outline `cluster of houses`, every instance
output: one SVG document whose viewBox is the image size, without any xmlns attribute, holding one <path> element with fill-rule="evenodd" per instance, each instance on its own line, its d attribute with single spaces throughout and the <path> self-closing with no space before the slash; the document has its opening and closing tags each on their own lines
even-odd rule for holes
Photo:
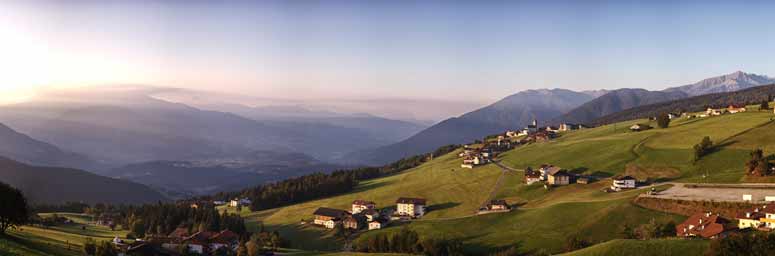
<svg viewBox="0 0 775 256">
<path fill-rule="evenodd" d="M 476 148 L 466 145 L 463 150 L 458 156 L 464 159 L 460 167 L 464 168 L 472 169 L 478 166 L 490 163 L 499 154 L 505 151 L 507 151 L 513 148 L 511 141 L 502 136 L 498 136 L 497 142 L 486 142 L 484 146 L 480 148 Z"/>
<path fill-rule="evenodd" d="M 388 208 L 378 210 L 374 202 L 363 200 L 357 200 L 353 201 L 351 211 L 323 207 L 319 208 L 313 213 L 314 217 L 313 224 L 325 227 L 329 229 L 333 229 L 341 225 L 344 229 L 357 230 L 365 229 L 374 230 L 384 228 L 393 220 L 403 220 L 419 218 L 425 215 L 427 199 L 402 197 L 396 200 L 396 206 L 395 210 Z"/>
<path fill-rule="evenodd" d="M 466 145 L 463 151 L 458 156 L 463 158 L 463 163 L 461 164 L 461 168 L 465 168 L 472 169 L 477 166 L 483 165 L 492 162 L 492 157 L 493 159 L 495 153 L 490 149 L 485 147 L 481 148 L 474 148 Z"/>
<path fill-rule="evenodd" d="M 538 127 L 538 120 L 533 120 L 531 124 L 521 130 L 517 131 L 507 131 L 505 135 L 510 138 L 522 136 L 527 136 L 522 140 L 531 141 L 543 141 L 551 139 L 556 137 L 556 133 L 560 132 L 576 130 L 588 128 L 588 127 L 581 124 L 563 123 L 558 126 L 552 126 Z"/>
<path fill-rule="evenodd" d="M 188 228 L 179 228 L 166 236 L 152 236 L 143 241 L 139 239 L 131 243 L 127 243 L 123 240 L 117 237 L 113 239 L 113 243 L 123 255 L 179 255 L 183 247 L 187 245 L 189 252 L 201 255 L 211 255 L 220 250 L 226 250 L 232 253 L 236 252 L 240 239 L 239 235 L 229 230 L 225 230 L 218 232 L 202 231 L 193 233 L 189 233 Z"/>
<path fill-rule="evenodd" d="M 251 199 L 245 198 L 234 198 L 233 200 L 227 201 L 216 200 L 211 203 L 214 205 L 219 206 L 226 205 L 230 207 L 246 206 L 250 206 L 252 203 Z"/>
<path fill-rule="evenodd" d="M 566 170 L 556 166 L 546 164 L 541 166 L 537 171 L 529 167 L 525 170 L 524 179 L 525 184 L 530 185 L 539 182 L 545 182 L 546 185 L 557 186 L 567 185 L 575 183 L 582 184 L 588 184 L 595 181 L 595 177 L 582 175 L 571 173 Z M 618 176 L 613 178 L 612 179 L 612 186 L 606 191 L 618 191 L 637 188 L 637 181 L 634 177 L 628 176 Z"/>
</svg>

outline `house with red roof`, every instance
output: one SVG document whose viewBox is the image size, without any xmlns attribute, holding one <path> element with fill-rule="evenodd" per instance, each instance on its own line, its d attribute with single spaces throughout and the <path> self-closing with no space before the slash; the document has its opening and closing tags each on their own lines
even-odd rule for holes
<svg viewBox="0 0 775 256">
<path fill-rule="evenodd" d="M 691 216 L 684 222 L 676 226 L 676 233 L 677 237 L 686 238 L 698 238 L 713 239 L 725 237 L 730 229 L 728 227 L 729 222 L 721 217 L 719 214 L 710 212 L 700 212 L 702 213 L 697 213 Z"/>
</svg>

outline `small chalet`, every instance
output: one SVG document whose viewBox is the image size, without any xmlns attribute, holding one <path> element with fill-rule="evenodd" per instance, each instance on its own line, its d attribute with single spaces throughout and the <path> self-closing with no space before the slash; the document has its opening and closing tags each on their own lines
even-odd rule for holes
<svg viewBox="0 0 775 256">
<path fill-rule="evenodd" d="M 532 169 L 528 167 L 525 171 L 524 177 L 526 185 L 530 185 L 534 183 L 538 182 L 542 180 L 542 177 L 541 172 L 532 170 Z"/>
<path fill-rule="evenodd" d="M 595 181 L 594 180 L 592 177 L 580 177 L 576 179 L 576 183 L 581 184 L 589 184 Z"/>
<path fill-rule="evenodd" d="M 566 185 L 570 184 L 570 180 L 571 176 L 567 171 L 557 168 L 553 168 L 548 172 L 547 183 L 550 185 Z"/>
<path fill-rule="evenodd" d="M 488 211 L 509 211 L 511 208 L 506 202 L 505 200 L 491 200 L 487 205 L 487 207 L 486 207 Z"/>
<path fill-rule="evenodd" d="M 386 220 L 377 220 L 369 222 L 368 230 L 376 230 L 381 229 L 387 227 L 388 223 Z"/>
<path fill-rule="evenodd" d="M 414 218 L 421 217 L 425 214 L 426 199 L 416 198 L 406 198 L 402 197 L 396 201 L 397 205 L 397 215 L 413 217 Z"/>
<path fill-rule="evenodd" d="M 714 109 L 712 108 L 708 108 L 705 115 L 708 116 L 718 116 L 723 114 L 724 113 L 720 110 Z"/>
<path fill-rule="evenodd" d="M 561 168 L 551 165 L 542 165 L 539 170 L 541 176 L 540 179 L 542 180 L 546 180 L 548 179 L 548 175 L 550 172 L 557 171 L 561 170 Z"/>
<path fill-rule="evenodd" d="M 615 191 L 619 191 L 623 189 L 632 189 L 636 188 L 636 180 L 634 177 L 628 176 L 619 176 L 621 177 L 617 177 L 613 178 L 611 189 Z"/>
<path fill-rule="evenodd" d="M 569 131 L 582 129 L 586 128 L 585 126 L 580 124 L 563 123 L 561 123 L 558 130 L 561 131 Z"/>
<path fill-rule="evenodd" d="M 632 131 L 639 132 L 639 131 L 643 131 L 647 130 L 652 129 L 652 127 L 646 124 L 636 124 L 630 127 L 631 132 Z"/>
<path fill-rule="evenodd" d="M 322 207 L 319 208 L 313 213 L 315 216 L 314 224 L 319 225 L 325 226 L 327 228 L 332 229 L 338 224 L 345 218 L 350 215 L 349 212 L 342 210 Z"/>
<path fill-rule="evenodd" d="M 360 213 L 365 210 L 371 209 L 375 209 L 377 205 L 373 202 L 364 200 L 354 200 L 352 204 L 352 214 L 356 214 Z"/>
<path fill-rule="evenodd" d="M 729 105 L 727 109 L 727 112 L 731 114 L 734 114 L 742 112 L 746 112 L 747 109 L 744 107 L 740 107 L 733 105 Z"/>
<path fill-rule="evenodd" d="M 706 212 L 704 213 L 697 213 L 691 216 L 684 222 L 676 226 L 677 237 L 690 238 L 692 237 L 710 239 L 722 238 L 726 236 L 729 229 L 725 226 L 729 223 L 717 214 L 713 214 L 712 212 Z"/>
<path fill-rule="evenodd" d="M 243 199 L 235 198 L 229 202 L 229 206 L 232 207 L 244 206 L 248 206 L 252 204 L 252 201 L 247 198 L 241 198 Z"/>
<path fill-rule="evenodd" d="M 366 218 L 364 215 L 360 214 L 353 214 L 355 215 L 346 216 L 342 222 L 344 228 L 346 229 L 359 230 L 364 227 L 365 227 L 366 223 Z"/>
</svg>

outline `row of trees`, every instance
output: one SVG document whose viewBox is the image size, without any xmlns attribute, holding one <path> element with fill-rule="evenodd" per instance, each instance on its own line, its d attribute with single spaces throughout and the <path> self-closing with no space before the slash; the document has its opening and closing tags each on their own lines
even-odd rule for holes
<svg viewBox="0 0 775 256">
<path fill-rule="evenodd" d="M 775 234 L 771 233 L 765 233 L 755 232 L 753 233 L 746 233 L 744 234 L 736 233 L 724 238 L 712 240 L 710 246 L 705 255 L 716 256 L 743 255 L 752 256 L 762 256 L 775 255 Z"/>
<path fill-rule="evenodd" d="M 358 185 L 359 181 L 392 175 L 408 169 L 416 167 L 436 156 L 441 156 L 457 149 L 459 145 L 448 145 L 440 148 L 431 153 L 407 157 L 381 167 L 365 167 L 346 170 L 339 170 L 328 174 L 320 173 L 315 173 L 255 187 L 238 192 L 230 192 L 219 193 L 213 196 L 199 197 L 194 200 L 226 200 L 238 197 L 248 197 L 252 200 L 251 210 L 255 211 L 274 208 L 344 193 L 350 192 Z"/>
<path fill-rule="evenodd" d="M 107 241 L 96 242 L 93 238 L 86 238 L 82 248 L 85 255 L 94 256 L 117 256 L 118 252 L 111 242 Z"/>
<path fill-rule="evenodd" d="M 408 254 L 443 255 L 455 256 L 456 255 L 464 255 L 462 248 L 462 243 L 458 240 L 442 240 L 430 238 L 421 240 L 418 233 L 407 228 L 403 228 L 398 232 L 393 234 L 383 233 L 378 234 L 371 239 L 365 240 L 361 240 L 361 243 L 356 245 L 356 251 L 374 253 L 403 253 Z"/>
<path fill-rule="evenodd" d="M 762 176 L 773 175 L 772 170 L 772 164 L 770 163 L 770 159 L 773 156 L 765 157 L 762 149 L 756 149 L 750 153 L 751 159 L 745 163 L 745 170 L 748 175 L 758 176 Z"/>
<path fill-rule="evenodd" d="M 5 232 L 9 229 L 13 229 L 21 225 L 28 224 L 30 213 L 26 199 L 21 191 L 7 184 L 0 182 L 0 236 L 5 235 Z"/>
<path fill-rule="evenodd" d="M 213 207 L 206 207 L 192 208 L 186 204 L 148 204 L 140 206 L 124 206 L 112 207 L 114 212 L 104 212 L 101 214 L 106 214 L 112 217 L 115 222 L 131 233 L 127 236 L 139 237 L 141 238 L 147 235 L 167 235 L 178 228 L 186 228 L 189 233 L 201 231 L 221 231 L 227 229 L 241 235 L 246 235 L 246 229 L 244 219 L 236 214 L 230 214 L 226 212 L 220 213 Z"/>
</svg>

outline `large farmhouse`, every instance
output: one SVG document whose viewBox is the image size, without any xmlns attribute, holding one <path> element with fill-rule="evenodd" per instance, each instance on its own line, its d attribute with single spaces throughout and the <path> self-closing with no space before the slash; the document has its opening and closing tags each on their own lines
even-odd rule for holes
<svg viewBox="0 0 775 256">
<path fill-rule="evenodd" d="M 426 199 L 416 198 L 406 198 L 402 197 L 397 200 L 397 215 L 413 217 L 413 218 L 422 217 L 425 213 Z"/>
<path fill-rule="evenodd" d="M 336 227 L 343 219 L 350 215 L 349 212 L 342 210 L 322 207 L 317 209 L 314 213 L 315 218 L 313 223 L 317 225 L 321 225 L 327 228 L 332 229 Z"/>
<path fill-rule="evenodd" d="M 711 212 L 706 212 L 704 213 L 698 213 L 691 216 L 684 222 L 676 226 L 676 236 L 687 238 L 694 237 L 712 239 L 721 238 L 725 236 L 728 230 L 725 225 L 729 223 L 718 215 Z"/>
</svg>

